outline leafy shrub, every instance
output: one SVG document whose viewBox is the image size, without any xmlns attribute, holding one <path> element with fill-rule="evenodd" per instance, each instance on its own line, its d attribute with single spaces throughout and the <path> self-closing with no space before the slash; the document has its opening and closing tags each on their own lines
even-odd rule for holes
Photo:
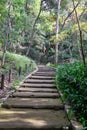
<svg viewBox="0 0 87 130">
<path fill-rule="evenodd" d="M 34 68 L 35 63 L 33 61 L 28 58 L 25 56 L 20 55 L 8 52 L 6 54 L 6 59 L 9 61 L 13 61 L 13 63 L 16 69 L 19 69 L 19 66 L 21 66 L 23 71 L 25 70 L 25 64 L 28 64 L 28 66 L 31 62 L 32 61 L 32 65 Z"/>
<path fill-rule="evenodd" d="M 19 85 L 20 81 L 18 80 L 16 80 L 13 82 L 13 86 L 15 86 Z"/>
<path fill-rule="evenodd" d="M 9 52 L 6 52 L 6 58 L 5 67 L 8 71 L 10 67 L 11 68 L 14 68 L 12 69 L 18 70 L 21 65 L 23 71 L 25 71 L 25 64 L 27 64 L 30 68 L 28 69 L 31 70 L 36 67 L 36 65 L 34 61 L 29 58 L 25 56 L 13 53 Z M 0 60 L 2 56 L 2 53 L 0 50 Z M 29 66 L 31 63 L 32 61 L 32 66 Z"/>
<path fill-rule="evenodd" d="M 81 122 L 82 122 L 83 126 L 87 126 L 87 67 L 80 63 L 76 63 L 78 62 L 71 64 L 67 64 L 59 66 L 58 67 L 57 72 L 56 81 L 58 88 L 62 91 L 64 99 L 66 99 L 66 101 L 67 101 L 71 104 L 74 111 L 78 120 Z"/>
<path fill-rule="evenodd" d="M 57 68 L 57 65 L 55 64 L 47 63 L 46 66 L 49 66 L 53 68 Z"/>
</svg>

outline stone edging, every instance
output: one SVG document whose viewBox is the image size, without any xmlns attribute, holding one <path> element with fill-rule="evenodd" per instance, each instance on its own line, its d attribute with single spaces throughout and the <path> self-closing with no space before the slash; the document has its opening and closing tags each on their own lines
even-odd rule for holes
<svg viewBox="0 0 87 130">
<path fill-rule="evenodd" d="M 32 71 L 29 75 L 25 77 L 26 78 L 22 80 L 18 86 L 15 86 L 16 90 L 12 91 L 4 98 L 0 99 L 0 107 L 3 103 L 4 102 L 9 98 L 10 94 L 11 95 L 19 88 L 22 83 L 34 73 L 38 70 L 38 67 L 36 67 L 34 71 Z"/>
<path fill-rule="evenodd" d="M 75 116 L 73 114 L 70 118 L 68 114 L 68 113 L 71 108 L 69 105 L 65 105 L 65 110 L 67 114 L 71 124 L 72 130 L 83 130 L 83 126 L 78 122 L 76 120 Z"/>
<path fill-rule="evenodd" d="M 20 84 L 23 84 L 26 79 L 30 77 L 31 77 L 31 75 L 38 71 L 38 67 L 35 67 L 37 68 L 33 71 L 27 76 L 22 80 L 18 86 L 14 86 L 17 88 L 18 88 L 22 85 Z"/>
<path fill-rule="evenodd" d="M 69 112 L 71 108 L 72 107 L 66 104 L 64 104 L 65 111 L 71 124 L 71 129 L 74 130 L 83 130 L 83 127 L 81 123 L 79 122 L 77 122 L 76 117 L 75 118 L 74 114 L 69 116 L 68 112 Z M 59 93 L 61 97 L 61 100 L 63 95 L 60 91 L 59 91 Z M 62 99 L 62 101 L 63 101 L 63 100 Z"/>
</svg>

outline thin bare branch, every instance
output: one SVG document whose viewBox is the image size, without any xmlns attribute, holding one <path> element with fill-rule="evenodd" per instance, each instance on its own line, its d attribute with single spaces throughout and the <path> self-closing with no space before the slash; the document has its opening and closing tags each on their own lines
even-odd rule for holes
<svg viewBox="0 0 87 130">
<path fill-rule="evenodd" d="M 87 9 L 87 8 L 86 6 L 79 17 L 79 21 L 83 15 Z"/>
<path fill-rule="evenodd" d="M 43 0 L 41 0 L 40 5 L 39 13 L 38 14 L 34 22 L 31 34 L 30 39 L 30 40 L 26 54 L 26 56 L 29 54 L 30 44 L 32 41 L 34 35 L 35 29 L 36 24 L 40 16 L 42 9 L 42 4 Z"/>
<path fill-rule="evenodd" d="M 85 63 L 85 58 L 83 46 L 83 39 L 82 32 L 79 19 L 78 16 L 77 11 L 75 7 L 75 2 L 76 1 L 72 0 L 73 4 L 74 9 L 75 8 L 74 12 L 75 11 L 76 18 L 78 26 L 80 38 L 80 42 L 81 50 L 82 58 L 84 66 L 85 66 L 86 62 Z"/>
<path fill-rule="evenodd" d="M 67 19 L 71 16 L 80 3 L 80 0 L 75 6 L 73 9 L 68 15 L 65 19 L 62 25 L 61 30 L 62 30 L 65 24 Z"/>
</svg>

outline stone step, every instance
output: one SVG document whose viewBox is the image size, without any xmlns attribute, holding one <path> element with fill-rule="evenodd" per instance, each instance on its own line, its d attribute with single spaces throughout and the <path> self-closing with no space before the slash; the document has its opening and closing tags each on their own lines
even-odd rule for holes
<svg viewBox="0 0 87 130">
<path fill-rule="evenodd" d="M 54 83 L 55 79 L 55 75 L 56 73 L 54 69 L 50 67 L 46 67 L 41 65 L 42 66 L 38 66 L 38 71 L 31 75 L 31 77 L 27 78 L 17 91 L 11 96 L 2 104 L 2 108 L 0 108 L 0 130 L 64 130 L 70 128 L 70 130 L 71 130 L 70 125 L 70 123 L 64 110 L 64 104 L 63 106 L 61 99 L 60 101 L 60 96 L 58 92 L 57 91 L 56 85 Z"/>
<path fill-rule="evenodd" d="M 64 107 L 60 99 L 56 99 L 44 98 L 10 98 L 8 99 L 7 100 L 2 106 L 2 107 L 7 108 L 26 108 L 30 109 L 28 108 L 37 109 L 55 109 L 59 110 L 62 109 L 63 111 Z"/>
<path fill-rule="evenodd" d="M 9 109 L 11 110 L 5 109 L 0 109 L 0 130 L 62 130 L 63 127 L 70 127 L 70 124 L 68 120 L 67 119 L 65 112 L 63 110 L 57 111 L 53 110 L 49 110 L 37 109 L 37 111 L 33 109 L 34 110 L 30 109 L 29 110 L 27 109 Z"/>
<path fill-rule="evenodd" d="M 41 69 L 43 68 L 38 68 L 38 70 L 36 71 L 41 72 L 56 72 L 56 69 L 49 68 L 45 68 Z"/>
<path fill-rule="evenodd" d="M 50 67 L 38 66 L 38 70 L 46 70 L 55 71 L 57 69 L 55 69 L 51 67 Z"/>
<path fill-rule="evenodd" d="M 26 83 L 54 83 L 56 81 L 52 80 L 43 80 L 31 79 L 27 79 L 23 82 Z"/>
<path fill-rule="evenodd" d="M 40 88 L 38 87 L 43 88 L 55 88 L 57 87 L 53 84 L 42 84 L 30 83 L 25 83 L 21 84 L 21 87 L 31 87 L 31 88 L 35 87 Z"/>
<path fill-rule="evenodd" d="M 48 76 L 50 77 L 46 76 L 35 76 L 31 75 L 33 76 L 29 77 L 29 79 L 36 79 L 47 80 L 51 80 L 56 78 L 54 77 Z"/>
<path fill-rule="evenodd" d="M 49 88 L 51 89 L 47 88 L 31 88 L 21 87 L 17 89 L 18 91 L 27 92 L 43 92 L 56 93 L 58 92 L 57 89 L 53 88 L 55 89 Z"/>
<path fill-rule="evenodd" d="M 39 92 L 41 93 L 37 92 L 38 93 L 34 92 L 16 92 L 11 96 L 15 97 L 26 98 L 57 98 L 61 96 L 57 93 L 49 93 L 45 92 L 47 93 Z"/>
<path fill-rule="evenodd" d="M 31 75 L 38 76 L 53 76 L 54 78 L 55 75 L 55 71 L 54 73 L 52 72 L 37 72 Z"/>
<path fill-rule="evenodd" d="M 50 71 L 54 73 L 55 71 L 56 73 L 56 70 L 52 70 L 52 71 L 48 69 L 49 70 L 44 70 L 46 69 L 42 70 L 40 69 L 36 72 L 50 72 Z"/>
<path fill-rule="evenodd" d="M 53 74 L 54 75 L 55 74 L 54 70 L 53 72 L 48 71 L 44 72 L 41 71 L 41 72 L 36 71 L 38 72 L 35 72 L 35 74 L 50 74 L 48 75 Z"/>
</svg>

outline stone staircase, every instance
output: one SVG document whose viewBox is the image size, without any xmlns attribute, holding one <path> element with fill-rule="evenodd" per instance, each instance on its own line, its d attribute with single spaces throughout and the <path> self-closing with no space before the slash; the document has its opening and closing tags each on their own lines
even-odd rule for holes
<svg viewBox="0 0 87 130">
<path fill-rule="evenodd" d="M 58 92 L 54 82 L 55 74 L 55 70 L 52 68 L 44 66 L 38 66 L 38 70 L 25 80 L 20 86 L 17 91 L 2 104 L 2 108 L 0 110 L 0 130 L 71 130 L 70 125 L 70 123 L 64 110 L 64 107 L 61 101 L 60 96 Z"/>
</svg>

